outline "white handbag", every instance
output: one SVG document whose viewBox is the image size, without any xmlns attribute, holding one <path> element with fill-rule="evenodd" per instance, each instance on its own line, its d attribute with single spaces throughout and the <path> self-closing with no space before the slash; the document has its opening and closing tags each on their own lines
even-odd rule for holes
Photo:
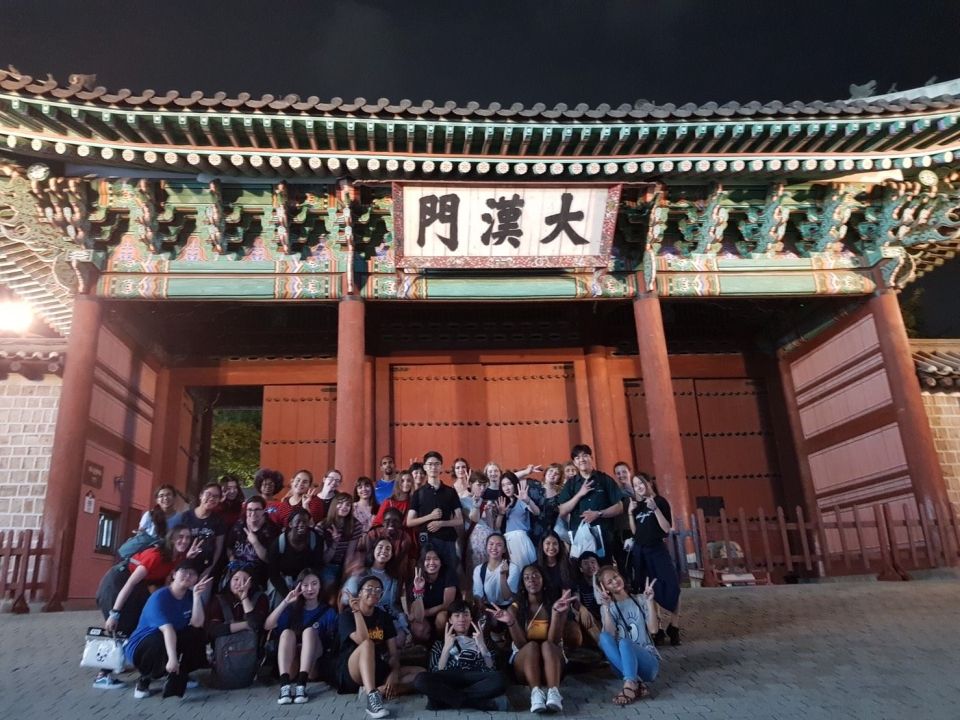
<svg viewBox="0 0 960 720">
<path fill-rule="evenodd" d="M 602 551 L 598 552 L 598 542 L 599 532 L 594 533 L 591 525 L 585 521 L 581 521 L 576 532 L 574 533 L 570 553 L 571 558 L 578 558 L 582 553 L 590 551 L 600 555 Z"/>
<path fill-rule="evenodd" d="M 106 630 L 96 627 L 89 627 L 86 634 L 85 644 L 80 666 L 116 672 L 123 672 L 125 665 L 125 660 L 123 648 L 125 640 L 120 637 L 109 634 Z"/>
</svg>

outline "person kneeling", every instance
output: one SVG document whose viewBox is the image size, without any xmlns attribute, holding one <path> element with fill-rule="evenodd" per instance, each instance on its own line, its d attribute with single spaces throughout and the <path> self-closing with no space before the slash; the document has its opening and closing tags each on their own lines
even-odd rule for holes
<svg viewBox="0 0 960 720">
<path fill-rule="evenodd" d="M 628 593 L 624 579 L 615 568 L 607 566 L 601 569 L 598 576 L 601 607 L 602 631 L 599 637 L 599 645 L 608 660 L 625 681 L 622 690 L 613 700 L 615 704 L 625 706 L 650 695 L 645 683 L 655 679 L 659 671 L 660 657 L 649 635 L 657 630 L 657 618 L 653 586 L 656 580 L 647 581 L 641 602 Z"/>
<path fill-rule="evenodd" d="M 365 697 L 367 714 L 373 718 L 386 718 L 389 714 L 382 701 L 407 691 L 415 676 L 425 670 L 421 667 L 400 665 L 395 626 L 389 614 L 377 605 L 383 592 L 383 583 L 377 576 L 369 575 L 359 581 L 357 595 L 349 598 L 349 607 L 340 614 L 338 629 L 340 648 L 336 676 L 339 693 L 354 693 L 358 691 Z"/>
<path fill-rule="evenodd" d="M 213 584 L 210 576 L 198 582 L 203 565 L 199 560 L 182 561 L 174 572 L 171 584 L 158 590 L 148 599 L 136 628 L 125 647 L 126 659 L 141 673 L 133 695 L 137 700 L 150 696 L 150 682 L 167 674 L 162 697 L 174 696 L 182 697 L 186 688 L 189 673 L 205 664 L 204 613 L 202 595 Z"/>
<path fill-rule="evenodd" d="M 436 641 L 432 647 L 429 664 L 430 671 L 417 675 L 414 680 L 415 689 L 427 697 L 427 710 L 457 709 L 466 707 L 487 711 L 506 711 L 508 707 L 505 696 L 506 682 L 502 674 L 494 668 L 494 660 L 483 639 L 483 635 L 477 624 L 473 623 L 469 609 L 462 600 L 455 600 L 448 608 L 449 620 L 446 624 L 444 639 Z"/>
<path fill-rule="evenodd" d="M 293 703 L 302 704 L 308 701 L 306 686 L 308 679 L 316 679 L 317 661 L 323 652 L 321 638 L 324 634 L 323 628 L 336 621 L 336 612 L 326 603 L 321 601 L 321 580 L 318 572 L 306 567 L 298 576 L 296 585 L 270 614 L 265 623 L 266 631 L 280 630 L 278 649 L 278 664 L 281 687 L 277 703 L 283 705 Z M 295 683 L 290 683 L 293 676 Z"/>
</svg>

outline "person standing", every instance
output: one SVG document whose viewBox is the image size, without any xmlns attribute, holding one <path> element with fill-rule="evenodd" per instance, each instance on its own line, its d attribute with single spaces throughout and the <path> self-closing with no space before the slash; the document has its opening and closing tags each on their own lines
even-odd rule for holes
<svg viewBox="0 0 960 720">
<path fill-rule="evenodd" d="M 653 638 L 655 644 L 662 644 L 667 636 L 673 646 L 680 645 L 679 615 L 680 595 L 679 577 L 665 542 L 672 526 L 672 512 L 668 501 L 658 494 L 656 483 L 644 473 L 638 473 L 633 479 L 634 498 L 629 503 L 629 523 L 633 538 L 629 564 L 632 585 L 634 590 L 647 586 L 651 579 L 655 579 L 654 594 L 656 605 L 668 615 L 666 632 L 661 628 L 660 613 L 655 611 L 656 628 Z"/>
<path fill-rule="evenodd" d="M 599 528 L 603 547 L 598 547 L 596 551 L 602 564 L 611 564 L 613 560 L 613 519 L 623 512 L 622 502 L 623 494 L 611 477 L 596 469 L 593 460 L 592 450 L 588 445 L 578 444 L 571 449 L 571 457 L 578 474 L 565 483 L 558 497 L 560 517 L 569 517 L 569 528 L 575 537 L 582 521 Z"/>
<path fill-rule="evenodd" d="M 429 541 L 441 557 L 446 567 L 458 568 L 460 563 L 456 545 L 458 529 L 463 527 L 462 511 L 459 497 L 455 489 L 442 483 L 443 457 L 438 451 L 429 451 L 424 456 L 423 466 L 427 477 L 426 483 L 414 493 L 408 510 L 407 525 L 417 529 L 418 537 L 421 547 Z"/>
<path fill-rule="evenodd" d="M 386 500 L 391 497 L 394 491 L 394 487 L 397 476 L 395 459 L 390 455 L 384 455 L 380 461 L 380 477 L 377 481 L 374 490 L 377 503 L 381 504 Z"/>
</svg>

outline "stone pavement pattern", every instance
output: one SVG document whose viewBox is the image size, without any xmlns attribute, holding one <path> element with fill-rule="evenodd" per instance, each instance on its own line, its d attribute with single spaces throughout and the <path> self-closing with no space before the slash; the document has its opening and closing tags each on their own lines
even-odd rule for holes
<svg viewBox="0 0 960 720">
<path fill-rule="evenodd" d="M 930 579 L 905 583 L 848 582 L 813 585 L 685 591 L 684 645 L 663 648 L 664 663 L 651 698 L 620 711 L 609 703 L 618 686 L 606 669 L 568 677 L 562 687 L 567 717 L 650 718 L 654 720 L 717 718 L 752 718 L 774 720 L 833 718 L 959 720 L 960 710 L 960 580 Z M 354 696 L 338 695 L 323 685 L 313 685 L 308 705 L 277 706 L 275 686 L 225 692 L 202 688 L 189 691 L 183 700 L 154 697 L 136 702 L 132 696 L 134 675 L 125 675 L 129 687 L 118 692 L 91 689 L 93 673 L 78 667 L 84 628 L 99 622 L 96 612 L 44 614 L 35 611 L 28 616 L 0 615 L 0 717 L 23 719 L 185 720 L 202 719 L 352 720 L 366 717 Z M 423 697 L 406 698 L 388 705 L 396 718 L 511 720 L 530 717 L 527 692 L 513 687 L 509 693 L 514 708 L 507 713 L 427 712 Z"/>
</svg>

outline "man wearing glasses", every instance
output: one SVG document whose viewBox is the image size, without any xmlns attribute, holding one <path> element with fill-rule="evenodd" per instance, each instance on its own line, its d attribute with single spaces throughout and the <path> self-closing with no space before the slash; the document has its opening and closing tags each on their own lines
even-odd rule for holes
<svg viewBox="0 0 960 720">
<path fill-rule="evenodd" d="M 380 477 L 377 482 L 374 489 L 376 499 L 378 504 L 381 504 L 393 494 L 396 477 L 396 468 L 395 459 L 390 455 L 384 455 L 380 461 Z"/>
<path fill-rule="evenodd" d="M 455 489 L 442 483 L 440 478 L 443 468 L 443 459 L 438 451 L 429 451 L 424 456 L 423 466 L 427 477 L 427 482 L 412 495 L 407 517 L 407 525 L 417 531 L 421 546 L 428 541 L 436 550 L 446 568 L 459 568 L 460 564 L 456 548 L 457 532 L 463 525 L 460 499 Z"/>
<path fill-rule="evenodd" d="M 246 566 L 259 588 L 265 588 L 269 570 L 267 563 L 268 548 L 281 531 L 265 514 L 266 502 L 262 496 L 252 496 L 246 503 L 244 515 L 227 533 L 226 549 L 229 561 L 228 574 L 237 568 Z"/>
</svg>

